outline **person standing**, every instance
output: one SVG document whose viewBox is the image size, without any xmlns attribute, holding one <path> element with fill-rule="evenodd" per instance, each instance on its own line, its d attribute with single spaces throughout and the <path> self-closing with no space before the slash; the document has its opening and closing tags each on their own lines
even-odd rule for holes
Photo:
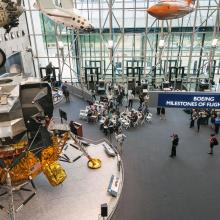
<svg viewBox="0 0 220 220">
<path fill-rule="evenodd" d="M 197 113 L 195 109 L 193 109 L 191 115 L 190 128 L 194 127 L 194 123 L 197 117 Z"/>
<path fill-rule="evenodd" d="M 66 102 L 70 102 L 69 95 L 69 90 L 67 89 L 64 90 L 64 95 L 66 99 Z"/>
<path fill-rule="evenodd" d="M 95 90 L 92 90 L 92 97 L 93 101 L 96 101 L 96 94 Z"/>
<path fill-rule="evenodd" d="M 77 135 L 77 128 L 75 126 L 73 120 L 72 122 L 71 120 L 69 124 L 70 130 L 73 134 Z"/>
<path fill-rule="evenodd" d="M 213 113 L 212 112 L 210 119 L 211 125 L 211 129 L 214 130 L 215 128 L 215 121 L 216 115 Z"/>
<path fill-rule="evenodd" d="M 131 108 L 133 107 L 133 103 L 134 95 L 130 92 L 129 91 L 128 98 L 128 107 Z"/>
<path fill-rule="evenodd" d="M 139 98 L 140 107 L 142 107 L 142 105 L 144 101 L 143 93 L 141 92 L 140 91 Z"/>
<path fill-rule="evenodd" d="M 108 117 L 107 117 L 104 122 L 103 127 L 103 131 L 106 136 L 108 135 L 108 128 L 110 121 Z"/>
<path fill-rule="evenodd" d="M 220 117 L 218 114 L 217 117 L 215 119 L 215 134 L 218 134 L 219 132 L 220 121 Z"/>
<path fill-rule="evenodd" d="M 144 97 L 144 105 L 147 106 L 148 106 L 149 98 L 150 98 L 148 94 L 147 93 Z"/>
<path fill-rule="evenodd" d="M 53 67 L 52 62 L 48 62 L 50 63 L 46 66 L 46 80 L 49 81 L 50 81 L 51 77 L 51 75 L 53 72 Z"/>
<path fill-rule="evenodd" d="M 216 137 L 215 138 L 215 134 L 211 134 L 209 139 L 210 147 L 210 151 L 207 153 L 213 155 L 213 149 L 215 145 L 218 145 L 218 141 Z"/>
<path fill-rule="evenodd" d="M 201 113 L 200 113 L 197 120 L 197 131 L 199 132 L 200 131 L 200 127 L 202 119 L 202 117 Z"/>
<path fill-rule="evenodd" d="M 64 95 L 64 93 L 67 88 L 67 81 L 63 82 L 65 83 L 62 83 L 61 88 L 63 93 Z"/>
<path fill-rule="evenodd" d="M 160 115 L 161 109 L 160 107 L 157 107 L 157 115 Z"/>
<path fill-rule="evenodd" d="M 165 120 L 166 119 L 165 116 L 165 108 L 163 107 L 162 106 L 160 114 L 160 118 L 161 120 Z"/>
<path fill-rule="evenodd" d="M 123 149 L 123 143 L 126 138 L 126 135 L 123 134 L 121 130 L 120 129 L 118 133 L 115 133 L 115 138 L 118 144 L 118 150 L 120 157 L 122 155 Z"/>
<path fill-rule="evenodd" d="M 179 138 L 177 134 L 174 134 L 170 137 L 172 137 L 172 145 L 170 157 L 176 157 L 176 147 L 178 146 L 179 142 Z"/>
</svg>

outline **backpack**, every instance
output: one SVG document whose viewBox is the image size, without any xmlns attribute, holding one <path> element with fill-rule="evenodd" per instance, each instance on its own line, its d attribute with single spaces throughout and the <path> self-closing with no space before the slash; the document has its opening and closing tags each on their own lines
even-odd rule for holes
<svg viewBox="0 0 220 220">
<path fill-rule="evenodd" d="M 214 137 L 213 143 L 214 145 L 218 145 L 219 144 L 217 139 L 215 138 Z"/>
</svg>

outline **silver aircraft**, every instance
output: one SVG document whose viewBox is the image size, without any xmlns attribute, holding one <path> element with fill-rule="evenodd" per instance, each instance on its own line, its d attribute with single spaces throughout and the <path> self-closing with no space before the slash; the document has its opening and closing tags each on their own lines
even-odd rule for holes
<svg viewBox="0 0 220 220">
<path fill-rule="evenodd" d="M 77 10 L 73 8 L 72 9 L 62 8 L 55 5 L 54 4 L 52 0 L 36 0 L 36 2 L 34 5 L 34 7 L 41 11 L 44 15 L 48 17 L 56 23 L 61 24 L 72 29 L 86 31 L 91 31 L 94 29 L 91 23 L 85 18 L 80 15 L 78 10 Z"/>
</svg>

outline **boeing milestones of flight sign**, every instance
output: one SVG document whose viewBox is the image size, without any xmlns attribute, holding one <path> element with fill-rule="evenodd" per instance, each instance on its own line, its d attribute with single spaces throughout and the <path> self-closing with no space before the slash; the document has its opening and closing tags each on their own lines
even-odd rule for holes
<svg viewBox="0 0 220 220">
<path fill-rule="evenodd" d="M 170 93 L 164 92 L 162 93 L 158 93 L 158 106 L 162 107 L 175 108 L 220 108 L 220 94 L 218 93 L 205 93 L 201 92 L 195 93 L 182 92 L 174 93 L 176 92 Z"/>
</svg>

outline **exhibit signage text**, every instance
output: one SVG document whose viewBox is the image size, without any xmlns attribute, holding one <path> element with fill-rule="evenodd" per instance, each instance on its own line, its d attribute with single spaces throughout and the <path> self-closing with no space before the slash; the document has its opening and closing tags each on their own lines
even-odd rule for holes
<svg viewBox="0 0 220 220">
<path fill-rule="evenodd" d="M 220 108 L 220 94 L 214 93 L 198 93 L 200 94 L 192 93 L 184 93 L 159 93 L 158 96 L 158 106 L 163 107 L 183 108 Z"/>
</svg>

